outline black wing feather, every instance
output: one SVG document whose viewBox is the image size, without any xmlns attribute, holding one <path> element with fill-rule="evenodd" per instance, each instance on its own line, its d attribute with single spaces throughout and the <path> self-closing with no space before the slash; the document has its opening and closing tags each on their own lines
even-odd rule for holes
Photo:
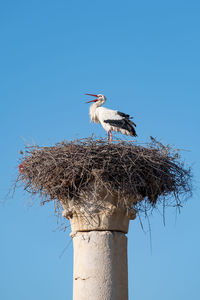
<svg viewBox="0 0 200 300">
<path fill-rule="evenodd" d="M 112 126 L 120 128 L 126 130 L 131 134 L 129 135 L 136 136 L 137 136 L 135 129 L 132 125 L 131 123 L 134 123 L 127 118 L 123 118 L 125 119 L 117 120 L 104 120 L 104 122 L 110 124 Z"/>
<path fill-rule="evenodd" d="M 131 115 L 129 115 L 119 111 L 117 111 L 117 114 L 122 117 L 128 120 L 129 121 L 136 127 L 136 124 L 131 120 L 130 119 L 134 118 L 129 116 Z"/>
<path fill-rule="evenodd" d="M 130 115 L 124 113 L 119 111 L 117 111 L 118 112 L 116 113 L 124 118 L 128 118 L 129 120 L 130 116 Z"/>
</svg>

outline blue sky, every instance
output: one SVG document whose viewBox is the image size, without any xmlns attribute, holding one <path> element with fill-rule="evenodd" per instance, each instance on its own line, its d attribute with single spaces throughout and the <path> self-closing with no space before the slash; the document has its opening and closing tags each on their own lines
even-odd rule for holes
<svg viewBox="0 0 200 300">
<path fill-rule="evenodd" d="M 40 208 L 38 197 L 33 199 L 21 189 L 16 190 L 14 198 L 10 198 L 4 203 L 5 195 L 16 177 L 20 150 L 28 143 L 48 146 L 65 139 L 69 140 L 89 136 L 93 133 L 104 138 L 106 133 L 99 125 L 89 123 L 87 98 L 84 93 L 104 93 L 107 97 L 106 106 L 131 114 L 137 124 L 138 143 L 145 143 L 151 135 L 166 143 L 182 149 L 182 158 L 186 165 L 192 165 L 194 177 L 194 193 L 177 217 L 175 210 L 169 209 L 166 213 L 166 226 L 163 225 L 162 216 L 156 211 L 151 218 L 152 251 L 150 245 L 150 236 L 148 232 L 148 223 L 144 221 L 146 233 L 142 231 L 138 220 L 131 223 L 128 239 L 129 281 L 129 298 L 136 300 L 200 299 L 199 281 L 200 271 L 199 212 L 200 208 L 199 197 L 200 165 L 199 161 L 200 61 L 200 6 L 199 1 L 94 1 L 69 1 L 65 0 L 51 1 L 13 1 L 7 0 L 0 3 L 0 95 L 1 107 L 0 130 L 1 138 L 0 155 L 1 162 L 0 207 L 0 299 L 5 300 L 59 299 L 64 300 L 72 299 L 72 286 L 73 248 L 69 238 L 70 228 L 65 232 L 59 231 L 56 217 L 53 212 L 53 203 Z"/>
</svg>

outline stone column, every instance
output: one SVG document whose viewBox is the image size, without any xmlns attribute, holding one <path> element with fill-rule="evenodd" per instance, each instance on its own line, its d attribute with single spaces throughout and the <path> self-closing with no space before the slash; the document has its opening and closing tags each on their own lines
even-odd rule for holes
<svg viewBox="0 0 200 300">
<path fill-rule="evenodd" d="M 91 231 L 87 232 L 78 232 L 73 236 L 74 256 L 74 267 L 73 290 L 73 300 L 128 300 L 128 283 L 127 260 L 127 238 L 124 233 L 115 231 Z"/>
<path fill-rule="evenodd" d="M 129 220 L 135 218 L 135 213 L 128 213 L 121 209 L 116 208 L 107 212 L 106 211 L 95 214 L 91 216 L 85 215 L 74 211 L 70 219 L 72 232 L 71 237 L 73 238 L 74 256 L 73 294 L 73 300 L 128 300 L 128 277 L 127 254 L 127 240 L 126 233 L 128 232 Z M 66 217 L 69 217 L 69 211 L 65 210 L 62 214 Z"/>
</svg>

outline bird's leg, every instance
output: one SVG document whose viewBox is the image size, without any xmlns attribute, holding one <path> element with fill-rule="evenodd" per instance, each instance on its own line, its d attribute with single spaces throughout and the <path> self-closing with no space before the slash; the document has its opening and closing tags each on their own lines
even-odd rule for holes
<svg viewBox="0 0 200 300">
<path fill-rule="evenodd" d="M 108 131 L 107 142 L 109 145 L 110 137 L 110 131 Z"/>
<path fill-rule="evenodd" d="M 110 129 L 108 132 L 108 134 L 107 141 L 109 145 L 109 142 L 113 143 L 112 142 L 112 134 Z"/>
<path fill-rule="evenodd" d="M 112 145 L 112 132 L 110 130 L 110 141 Z"/>
</svg>

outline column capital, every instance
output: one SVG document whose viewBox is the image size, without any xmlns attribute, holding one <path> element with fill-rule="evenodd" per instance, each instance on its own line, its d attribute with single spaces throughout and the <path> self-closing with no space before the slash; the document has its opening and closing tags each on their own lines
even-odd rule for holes
<svg viewBox="0 0 200 300">
<path fill-rule="evenodd" d="M 110 207 L 95 213 L 95 212 L 90 213 L 81 212 L 75 208 L 65 208 L 62 215 L 70 220 L 72 233 L 78 232 L 89 231 L 118 231 L 126 233 L 128 232 L 129 225 L 129 221 L 135 219 L 136 215 L 136 211 L 133 209 L 118 208 L 114 207 Z"/>
</svg>

